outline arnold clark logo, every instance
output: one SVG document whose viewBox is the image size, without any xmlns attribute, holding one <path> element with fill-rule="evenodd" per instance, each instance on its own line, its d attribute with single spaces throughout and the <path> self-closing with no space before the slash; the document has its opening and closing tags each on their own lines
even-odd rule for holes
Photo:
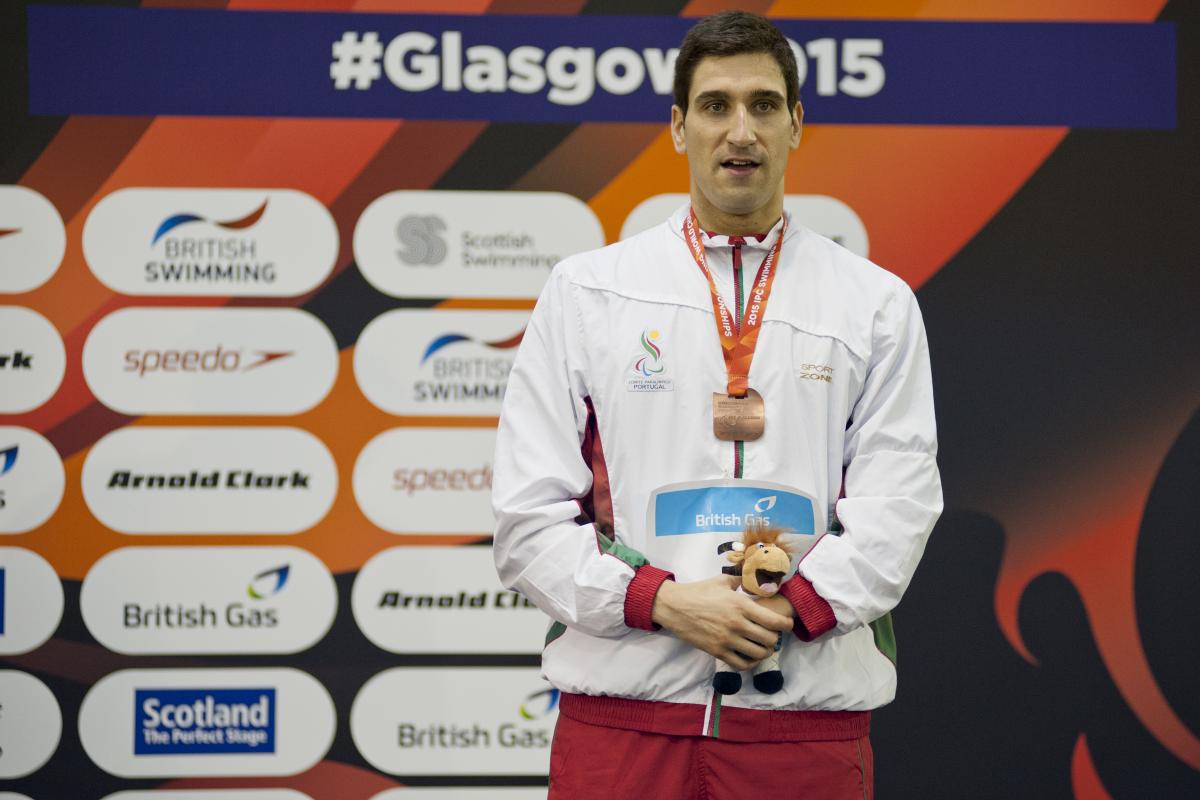
<svg viewBox="0 0 1200 800">
<path fill-rule="evenodd" d="M 869 241 L 865 226 L 858 214 L 846 203 L 836 198 L 822 195 L 785 195 L 784 206 L 793 220 L 836 242 L 856 254 L 865 258 L 869 256 Z M 660 224 L 681 206 L 689 202 L 687 194 L 661 194 L 646 199 L 631 211 L 622 228 L 620 238 L 625 239 Z"/>
<path fill-rule="evenodd" d="M 354 352 L 354 370 L 360 389 L 373 404 L 391 414 L 419 416 L 498 416 L 511 367 L 529 319 L 529 311 L 485 311 L 398 309 L 384 313 L 369 323 L 360 336 Z"/>
<path fill-rule="evenodd" d="M 534 654 L 540 652 L 548 620 L 527 598 L 502 586 L 496 574 L 491 548 L 467 546 L 463 547 L 395 547 L 376 554 L 360 570 L 352 587 L 351 602 L 355 619 L 365 636 L 382 649 L 397 653 L 447 654 L 474 653 Z"/>
<path fill-rule="evenodd" d="M 45 283 L 58 269 L 65 253 L 66 233 L 61 216 L 52 204 L 38 192 L 20 185 L 0 185 L 0 293 L 20 293 L 30 291 Z"/>
<path fill-rule="evenodd" d="M 332 272 L 338 249 L 338 232 L 329 211 L 311 196 L 291 189 L 201 189 L 123 188 L 103 198 L 89 214 L 83 230 L 84 255 L 90 268 L 105 285 L 119 293 L 135 295 L 290 297 L 300 295 L 317 287 Z"/>
<path fill-rule="evenodd" d="M 20 306 L 0 306 L 0 414 L 20 414 L 37 408 L 45 403 L 54 395 L 62 381 L 66 366 L 66 353 L 61 337 L 50 321 L 36 311 Z"/>
<path fill-rule="evenodd" d="M 20 427 L 0 426 L 0 534 L 23 533 L 37 528 L 47 521 L 57 509 L 63 496 L 65 485 L 65 474 L 62 462 L 53 445 L 36 431 Z"/>
<path fill-rule="evenodd" d="M 549 749 L 557 716 L 557 694 L 539 677 L 537 668 L 417 668 L 399 667 L 377 674 L 362 687 L 351 708 L 350 721 L 352 739 L 363 757 L 380 771 L 400 775 L 548 775 Z"/>
<path fill-rule="evenodd" d="M 89 632 L 108 649 L 125 654 L 264 654 L 295 653 L 311 647 L 328 632 L 336 613 L 337 593 L 333 578 L 323 563 L 310 553 L 294 547 L 130 547 L 108 553 L 95 564 L 84 579 L 80 597 L 82 615 Z"/>
<path fill-rule="evenodd" d="M 96 443 L 87 455 L 82 472 L 83 497 L 92 513 L 107 526 L 126 534 L 219 534 L 293 534 L 313 527 L 327 514 L 336 496 L 338 481 L 336 464 L 326 445 L 306 430 L 289 427 L 132 427 L 115 430 Z"/>
<path fill-rule="evenodd" d="M 496 433 L 495 428 L 396 428 L 378 435 L 367 444 L 357 459 L 353 474 L 354 494 L 361 509 L 373 523 L 390 532 L 400 534 L 458 533 L 490 535 L 495 525 L 491 509 L 492 465 Z"/>
<path fill-rule="evenodd" d="M 394 297 L 445 298 L 449 297 L 536 298 L 554 265 L 570 254 L 602 247 L 605 239 L 598 219 L 587 205 L 568 194 L 544 192 L 394 191 L 371 202 L 358 221 L 354 236 L 355 261 L 368 281 L 379 290 Z"/>
<path fill-rule="evenodd" d="M 89 757 L 106 772 L 124 777 L 292 775 L 316 765 L 331 745 L 335 727 L 335 711 L 327 690 L 310 675 L 295 669 L 266 668 L 262 669 L 195 669 L 123 670 L 108 675 L 93 686 L 84 699 L 79 712 L 80 739 Z"/>
<path fill-rule="evenodd" d="M 83 350 L 83 372 L 90 389 L 109 408 L 128 415 L 169 414 L 291 415 L 307 411 L 323 400 L 332 388 L 338 371 L 338 348 L 330 332 L 318 318 L 299 309 L 199 308 L 125 308 L 102 319 L 89 334 Z"/>
</svg>

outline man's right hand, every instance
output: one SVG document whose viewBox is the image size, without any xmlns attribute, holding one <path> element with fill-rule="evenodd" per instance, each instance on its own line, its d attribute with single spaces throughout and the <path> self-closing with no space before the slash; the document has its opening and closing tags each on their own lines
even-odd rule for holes
<svg viewBox="0 0 1200 800">
<path fill-rule="evenodd" d="M 739 671 L 749 669 L 772 652 L 780 634 L 793 629 L 791 620 L 757 603 L 746 595 L 735 591 L 741 580 L 738 576 L 719 576 L 692 583 L 663 582 L 656 595 L 652 612 L 653 622 L 669 630 L 680 639 L 728 664 Z"/>
</svg>

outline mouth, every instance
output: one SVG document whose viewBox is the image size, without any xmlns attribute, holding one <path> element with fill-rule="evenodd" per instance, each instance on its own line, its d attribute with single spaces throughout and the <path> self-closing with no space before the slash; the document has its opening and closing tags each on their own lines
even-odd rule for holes
<svg viewBox="0 0 1200 800">
<path fill-rule="evenodd" d="M 772 595 L 776 594 L 779 590 L 780 584 L 784 576 L 783 572 L 758 569 L 755 574 L 756 579 L 759 588 L 762 593 Z"/>
<path fill-rule="evenodd" d="M 762 163 L 754 159 L 734 158 L 721 161 L 721 168 L 737 175 L 747 175 L 753 173 Z"/>
</svg>

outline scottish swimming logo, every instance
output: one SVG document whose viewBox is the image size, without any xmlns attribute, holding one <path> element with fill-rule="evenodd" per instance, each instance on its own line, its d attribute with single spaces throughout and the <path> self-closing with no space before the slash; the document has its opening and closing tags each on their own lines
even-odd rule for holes
<svg viewBox="0 0 1200 800">
<path fill-rule="evenodd" d="M 639 350 L 631 360 L 631 365 L 626 375 L 626 387 L 629 392 L 650 392 L 673 391 L 673 379 L 666 377 L 667 371 L 661 341 L 663 337 L 660 331 L 655 329 L 642 330 L 639 340 Z"/>
<path fill-rule="evenodd" d="M 276 691 L 272 688 L 204 689 L 177 689 L 155 688 L 135 690 L 134 751 L 135 756 L 239 754 L 270 754 L 276 751 Z"/>
</svg>

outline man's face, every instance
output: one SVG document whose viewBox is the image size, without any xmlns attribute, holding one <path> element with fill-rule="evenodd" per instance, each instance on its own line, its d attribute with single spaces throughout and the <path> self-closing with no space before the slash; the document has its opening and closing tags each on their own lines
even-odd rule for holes
<svg viewBox="0 0 1200 800">
<path fill-rule="evenodd" d="M 771 216 L 758 222 L 773 223 L 782 209 L 783 180 L 789 152 L 800 143 L 802 110 L 798 102 L 793 109 L 787 106 L 785 81 L 777 62 L 768 53 L 750 53 L 724 57 L 708 57 L 698 62 L 693 73 L 686 119 L 678 105 L 672 108 L 672 135 L 676 151 L 688 155 L 693 204 L 703 223 L 710 224 L 723 216 Z"/>
</svg>

